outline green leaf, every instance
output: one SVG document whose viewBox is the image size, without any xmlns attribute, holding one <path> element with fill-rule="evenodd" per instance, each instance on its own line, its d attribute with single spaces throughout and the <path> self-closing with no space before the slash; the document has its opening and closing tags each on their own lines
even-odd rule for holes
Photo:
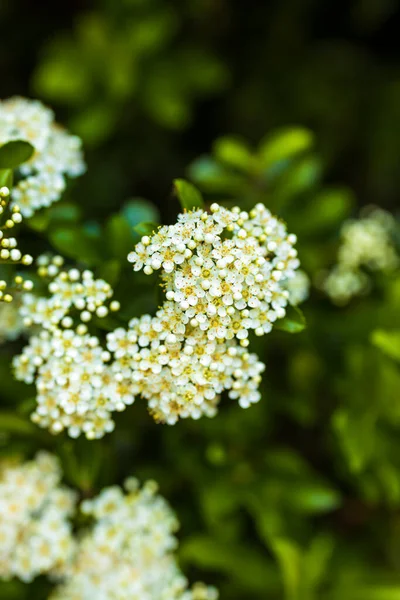
<svg viewBox="0 0 400 600">
<path fill-rule="evenodd" d="M 13 140 L 0 147 L 0 169 L 12 169 L 17 167 L 31 158 L 35 151 L 34 147 L 29 142 L 21 140 Z"/>
<path fill-rule="evenodd" d="M 96 481 L 100 474 L 104 457 L 104 448 L 98 441 L 90 442 L 90 446 L 86 439 L 81 438 L 73 443 L 69 441 L 63 444 L 60 450 L 65 476 L 69 480 L 82 491 L 89 492 L 94 488 Z"/>
<path fill-rule="evenodd" d="M 243 171 L 248 172 L 252 165 L 253 161 L 253 157 L 247 146 L 241 141 L 233 137 L 226 136 L 218 139 L 214 145 L 214 152 L 216 159 L 227 165 Z"/>
<path fill-rule="evenodd" d="M 114 214 L 108 219 L 105 232 L 108 245 L 113 257 L 119 258 L 125 260 L 128 254 L 132 249 L 134 244 L 133 231 L 130 225 L 123 215 L 119 214 Z"/>
<path fill-rule="evenodd" d="M 355 201 L 351 190 L 344 188 L 328 188 L 317 193 L 307 204 L 303 209 L 302 205 L 297 215 L 297 226 L 296 233 L 303 231 L 305 235 L 314 234 L 324 235 L 324 230 L 338 226 L 350 213 Z"/>
<path fill-rule="evenodd" d="M 288 539 L 275 537 L 271 539 L 270 544 L 280 566 L 285 592 L 285 600 L 301 600 L 300 596 L 302 575 L 302 555 L 301 550 L 295 543 Z"/>
<path fill-rule="evenodd" d="M 400 361 L 400 330 L 387 331 L 380 329 L 373 331 L 371 337 L 371 341 L 374 346 L 378 348 L 385 354 L 396 361 Z"/>
<path fill-rule="evenodd" d="M 200 208 L 204 208 L 204 202 L 201 194 L 195 186 L 188 182 L 184 180 L 180 179 L 174 179 L 174 191 L 179 200 L 181 205 L 183 209 L 190 210 Z"/>
<path fill-rule="evenodd" d="M 9 188 L 10 189 L 11 189 L 13 182 L 13 171 L 10 169 L 0 169 L 0 187 L 4 186 Z"/>
<path fill-rule="evenodd" d="M 77 227 L 60 228 L 50 232 L 49 238 L 54 248 L 69 258 L 85 262 L 90 266 L 102 263 L 104 258 L 103 248 L 101 240 L 95 238 L 88 232 Z"/>
<path fill-rule="evenodd" d="M 159 222 L 159 213 L 157 208 L 150 202 L 141 198 L 133 198 L 124 205 L 121 211 L 129 224 L 133 228 L 143 222 L 153 222 L 155 223 Z"/>
<path fill-rule="evenodd" d="M 364 470 L 374 454 L 376 441 L 376 416 L 372 410 L 366 410 L 359 414 L 351 414 L 344 409 L 339 409 L 334 414 L 332 418 L 332 424 L 350 468 L 355 473 L 359 473 Z"/>
<path fill-rule="evenodd" d="M 400 584 L 394 585 L 389 584 L 387 585 L 381 584 L 383 585 L 367 585 L 369 586 L 362 585 L 352 588 L 342 589 L 342 588 L 331 596 L 332 600 L 398 600 L 400 597 Z"/>
<path fill-rule="evenodd" d="M 287 306 L 286 313 L 285 317 L 277 321 L 275 325 L 277 329 L 291 333 L 298 333 L 304 330 L 306 326 L 306 321 L 303 312 L 297 307 L 291 306 Z"/>
<path fill-rule="evenodd" d="M 321 514 L 329 512 L 338 508 L 341 503 L 341 496 L 337 491 L 321 483 L 315 482 L 296 484 L 295 489 L 289 500 L 291 507 L 295 510 L 305 514 Z"/>
<path fill-rule="evenodd" d="M 259 154 L 262 161 L 265 165 L 269 166 L 274 163 L 279 161 L 286 160 L 302 153 L 312 148 L 314 141 L 314 137 L 311 131 L 304 128 L 296 127 L 282 129 L 268 136 L 260 143 Z"/>
<path fill-rule="evenodd" d="M 248 547 L 244 544 L 239 544 L 224 542 L 201 534 L 187 539 L 180 547 L 180 556 L 182 561 L 207 569 L 219 571 L 225 573 L 246 589 L 256 592 L 264 592 L 270 587 L 277 587 L 276 571 L 268 558 L 262 553 L 255 551 L 252 547 Z"/>
<path fill-rule="evenodd" d="M 307 588 L 313 591 L 317 592 L 319 586 L 322 584 L 328 570 L 330 560 L 331 560 L 335 545 L 334 537 L 329 534 L 322 533 L 317 535 L 312 541 L 304 557 L 304 566 L 307 582 Z"/>
<path fill-rule="evenodd" d="M 30 436 L 42 439 L 48 437 L 47 433 L 39 429 L 30 421 L 14 413 L 15 412 L 2 411 L 0 414 L 0 431 L 10 433 L 16 435 Z"/>
<path fill-rule="evenodd" d="M 71 203 L 63 202 L 52 206 L 47 209 L 44 209 L 36 213 L 27 221 L 29 226 L 36 231 L 42 232 L 47 230 L 49 228 L 59 228 L 62 226 L 69 226 L 72 224 L 77 224 L 81 216 L 81 211 L 79 207 Z"/>
<path fill-rule="evenodd" d="M 158 229 L 158 225 L 156 223 L 150 222 L 142 222 L 137 225 L 132 229 L 141 236 L 146 236 L 144 235 L 151 236 Z"/>
<path fill-rule="evenodd" d="M 242 174 L 237 173 L 218 163 L 208 156 L 201 156 L 190 165 L 188 171 L 189 177 L 205 192 L 216 194 L 231 194 L 238 197 L 245 189 L 247 185 L 247 178 Z"/>
<path fill-rule="evenodd" d="M 98 272 L 98 276 L 103 279 L 113 287 L 115 287 L 119 280 L 121 272 L 121 265 L 120 261 L 113 259 L 115 260 L 110 260 L 105 262 L 99 267 Z"/>
</svg>

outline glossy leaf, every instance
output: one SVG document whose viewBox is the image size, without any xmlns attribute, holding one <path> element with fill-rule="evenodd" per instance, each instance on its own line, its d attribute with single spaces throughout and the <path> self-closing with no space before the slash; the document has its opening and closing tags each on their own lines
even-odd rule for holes
<svg viewBox="0 0 400 600">
<path fill-rule="evenodd" d="M 201 194 L 195 186 L 188 182 L 182 179 L 174 179 L 174 191 L 180 202 L 182 209 L 187 210 L 191 210 L 204 207 L 204 202 Z"/>
<path fill-rule="evenodd" d="M 286 310 L 286 314 L 284 318 L 278 320 L 274 326 L 277 329 L 291 333 L 298 333 L 304 330 L 306 326 L 306 321 L 303 313 L 298 307 L 288 306 Z"/>
<path fill-rule="evenodd" d="M 374 345 L 378 348 L 385 354 L 396 361 L 400 361 L 400 330 L 387 331 L 383 330 L 375 330 L 371 336 L 371 340 Z"/>
<path fill-rule="evenodd" d="M 142 222 L 133 227 L 134 231 L 141 236 L 150 236 L 155 232 L 157 231 L 158 227 L 157 223 L 151 222 Z"/>
<path fill-rule="evenodd" d="M 4 186 L 9 188 L 10 189 L 12 188 L 13 180 L 13 173 L 12 169 L 0 169 L 0 187 Z"/>
<path fill-rule="evenodd" d="M 28 161 L 33 155 L 35 151 L 34 147 L 29 142 L 21 140 L 13 140 L 0 147 L 0 169 L 13 169 Z"/>
</svg>

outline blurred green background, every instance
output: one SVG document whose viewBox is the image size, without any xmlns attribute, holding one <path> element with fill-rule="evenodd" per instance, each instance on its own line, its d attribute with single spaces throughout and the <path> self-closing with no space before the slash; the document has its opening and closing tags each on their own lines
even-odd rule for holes
<svg viewBox="0 0 400 600">
<path fill-rule="evenodd" d="M 83 138 L 89 172 L 70 186 L 62 201 L 39 213 L 25 225 L 23 241 L 33 255 L 51 248 L 110 281 L 122 303 L 121 318 L 154 311 L 158 302 L 156 279 L 132 273 L 124 257 L 138 239 L 131 226 L 143 221 L 172 222 L 180 207 L 172 192 L 172 179 L 186 176 L 202 190 L 207 201 L 236 202 L 246 210 L 259 200 L 286 220 L 290 231 L 298 234 L 301 263 L 313 281 L 335 262 L 340 225 L 370 202 L 397 213 L 400 178 L 400 88 L 399 3 L 394 0 L 284 0 L 248 2 L 221 0 L 110 0 L 54 2 L 26 0 L 4 0 L 0 4 L 0 96 L 23 95 L 40 99 L 54 108 L 58 120 Z M 28 423 L 35 391 L 11 380 L 10 359 L 23 345 L 21 340 L 0 346 L 0 378 L 1 384 L 0 447 L 2 454 L 19 452 L 28 457 L 41 446 L 61 455 L 67 481 L 88 496 L 130 474 L 156 479 L 181 520 L 180 562 L 191 581 L 200 578 L 220 588 L 221 600 L 399 600 L 400 592 L 400 340 L 377 335 L 375 330 L 400 330 L 400 278 L 380 277 L 372 293 L 339 309 L 314 288 L 304 310 L 309 328 L 297 336 L 278 331 L 250 343 L 266 364 L 262 402 L 246 411 L 224 398 L 217 418 L 181 422 L 173 427 L 154 424 L 139 400 L 117 419 L 116 431 L 99 442 L 73 441 L 63 436 L 54 438 Z M 0 599 L 46 598 L 47 584 L 40 580 L 29 586 L 13 582 L 0 585 Z"/>
</svg>

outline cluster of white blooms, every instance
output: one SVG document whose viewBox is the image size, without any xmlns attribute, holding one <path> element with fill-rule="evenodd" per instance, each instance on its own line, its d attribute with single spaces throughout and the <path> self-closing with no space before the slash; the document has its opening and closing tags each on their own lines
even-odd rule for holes
<svg viewBox="0 0 400 600">
<path fill-rule="evenodd" d="M 113 294 L 111 286 L 102 279 L 95 279 L 93 273 L 88 270 L 82 272 L 75 268 L 68 270 L 60 270 L 63 264 L 62 257 L 57 256 L 52 259 L 46 256 L 38 258 L 39 268 L 39 274 L 43 277 L 54 277 L 48 287 L 50 293 L 49 297 L 39 297 L 32 294 L 25 294 L 21 310 L 26 326 L 34 324 L 39 325 L 48 330 L 56 330 L 61 326 L 68 329 L 79 323 L 88 323 L 94 315 L 100 318 L 106 317 L 110 311 L 118 310 L 119 304 L 114 301 L 107 305 Z M 83 331 L 85 327 L 81 327 L 79 331 Z"/>
<path fill-rule="evenodd" d="M 60 485 L 61 474 L 57 458 L 45 452 L 39 452 L 34 460 L 22 464 L 0 463 L 0 578 L 7 579 L 17 577 L 24 581 L 28 582 L 38 575 L 46 573 L 56 574 L 71 557 L 74 546 L 71 526 L 69 519 L 74 510 L 76 500 L 74 492 Z"/>
<path fill-rule="evenodd" d="M 95 519 L 93 526 L 82 538 L 78 544 L 73 560 L 67 565 L 64 574 L 64 581 L 51 596 L 52 600 L 215 600 L 219 597 L 216 590 L 200 584 L 188 591 L 186 579 L 179 570 L 174 553 L 178 543 L 174 534 L 178 526 L 176 518 L 166 501 L 156 493 L 158 488 L 154 482 L 148 482 L 140 489 L 137 480 L 132 478 L 125 483 L 126 493 L 117 486 L 104 489 L 96 499 L 84 501 L 81 508 L 85 513 Z"/>
<path fill-rule="evenodd" d="M 71 437 L 77 437 L 83 432 L 88 439 L 100 438 L 115 427 L 111 416 L 112 411 L 120 411 L 133 402 L 134 396 L 130 391 L 131 381 L 115 377 L 110 364 L 111 354 L 102 348 L 99 338 L 89 334 L 86 323 L 95 315 L 101 318 L 106 316 L 109 310 L 118 310 L 119 304 L 115 301 L 109 302 L 114 292 L 104 280 L 95 279 L 91 271 L 81 273 L 76 269 L 59 271 L 63 259 L 56 257 L 52 260 L 45 258 L 40 259 L 39 271 L 44 275 L 55 276 L 49 285 L 50 297 L 40 297 L 26 293 L 20 311 L 24 318 L 24 326 L 34 325 L 39 326 L 39 332 L 31 337 L 29 343 L 13 361 L 16 378 L 27 383 L 35 382 L 37 390 L 37 407 L 32 416 L 33 421 L 56 434 L 66 429 Z"/>
<path fill-rule="evenodd" d="M 14 265 L 17 264 L 30 265 L 33 260 L 30 255 L 24 254 L 19 250 L 16 238 L 8 235 L 10 230 L 16 225 L 22 222 L 22 218 L 19 206 L 15 205 L 11 208 L 10 205 L 10 191 L 8 187 L 4 186 L 0 188 L 0 264 Z M 4 280 L 0 280 L 0 301 L 5 302 L 11 302 L 13 298 L 9 284 Z M 22 276 L 17 276 L 14 281 L 16 289 L 21 288 L 25 290 L 31 290 L 34 284 L 29 280 L 23 280 Z"/>
<path fill-rule="evenodd" d="M 381 209 L 374 209 L 365 216 L 359 219 L 348 220 L 343 226 L 341 232 L 341 242 L 338 253 L 338 262 L 322 283 L 323 289 L 336 304 L 346 304 L 353 296 L 367 292 L 371 284 L 371 280 L 368 272 L 391 272 L 400 266 L 400 259 L 395 247 L 393 240 L 394 233 L 396 229 L 396 222 L 391 214 Z"/>
<path fill-rule="evenodd" d="M 287 233 L 285 225 L 270 213 L 263 204 L 259 204 L 249 213 L 236 208 L 230 210 L 213 203 L 210 214 L 200 209 L 179 215 L 176 225 L 162 227 L 150 237 L 145 235 L 128 258 L 136 271 L 142 269 L 149 275 L 155 270 L 161 270 L 167 300 L 173 302 L 177 310 L 192 326 L 205 332 L 209 340 L 247 339 L 250 330 L 254 330 L 257 335 L 268 333 L 277 319 L 284 317 L 289 295 L 285 288 L 285 282 L 294 276 L 299 263 L 294 245 L 297 236 Z"/>
<path fill-rule="evenodd" d="M 116 357 L 111 367 L 117 379 L 132 381 L 134 393 L 139 394 L 147 400 L 150 411 L 156 420 L 173 424 L 180 418 L 192 418 L 197 419 L 204 415 L 214 416 L 222 392 L 228 389 L 230 398 L 237 399 L 242 407 L 247 407 L 261 399 L 258 389 L 264 367 L 255 354 L 251 354 L 235 340 L 210 340 L 200 328 L 191 326 L 176 313 L 174 304 L 168 300 L 153 318 L 148 315 L 130 321 L 128 329 L 119 328 L 107 335 L 107 347 Z"/>
<path fill-rule="evenodd" d="M 128 372 L 138 387 L 137 392 L 148 400 L 149 408 L 156 419 L 173 425 L 179 417 L 199 418 L 203 415 L 214 416 L 222 391 L 227 390 L 230 398 L 237 399 L 242 407 L 247 407 L 261 399 L 258 389 L 264 367 L 256 355 L 247 352 L 249 331 L 254 330 L 257 336 L 268 333 L 276 320 L 284 317 L 290 296 L 287 286 L 296 273 L 299 263 L 294 245 L 297 237 L 288 234 L 284 225 L 260 203 L 249 213 L 236 208 L 229 210 L 213 203 L 209 213 L 202 210 L 180 214 L 175 225 L 161 227 L 153 236 L 144 236 L 127 258 L 136 270 L 143 269 L 147 275 L 159 269 L 167 298 L 155 317 L 146 316 L 131 321 L 128 330 L 119 329 L 108 336 L 108 347 L 118 357 L 113 366 L 123 376 Z"/>
<path fill-rule="evenodd" d="M 12 200 L 20 206 L 22 214 L 26 217 L 32 216 L 35 211 L 44 206 L 48 206 L 59 199 L 66 186 L 66 176 L 75 177 L 83 173 L 85 168 L 81 150 L 81 141 L 77 136 L 72 136 L 54 122 L 54 113 L 38 101 L 16 97 L 0 102 L 0 145 L 13 140 L 24 140 L 30 142 L 35 150 L 33 157 L 18 169 L 20 179 L 12 191 Z"/>
</svg>

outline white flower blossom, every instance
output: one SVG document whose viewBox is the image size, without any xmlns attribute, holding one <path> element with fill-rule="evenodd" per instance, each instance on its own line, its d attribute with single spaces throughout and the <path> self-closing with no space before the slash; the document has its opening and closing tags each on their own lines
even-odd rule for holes
<svg viewBox="0 0 400 600">
<path fill-rule="evenodd" d="M 74 510 L 76 501 L 75 494 L 67 488 L 60 486 L 61 474 L 57 458 L 45 452 L 39 452 L 34 460 L 19 465 L 3 460 L 0 464 L 0 578 L 5 579 L 16 577 L 28 583 L 41 574 L 57 575 L 66 561 L 70 560 L 74 545 L 71 525 L 69 519 Z"/>
<path fill-rule="evenodd" d="M 393 239 L 396 228 L 396 222 L 391 214 L 381 209 L 373 209 L 365 216 L 358 219 L 347 220 L 343 225 L 341 232 L 341 241 L 338 253 L 338 262 L 322 281 L 322 288 L 336 304 L 347 304 L 353 296 L 366 293 L 371 287 L 372 280 L 370 274 L 374 272 L 390 273 L 396 270 L 400 264 L 400 258 L 397 252 Z"/>
<path fill-rule="evenodd" d="M 51 596 L 52 600 L 217 600 L 218 596 L 216 589 L 197 584 L 191 591 L 187 586 L 187 581 L 179 569 L 174 553 L 177 547 L 177 540 L 174 534 L 178 527 L 176 518 L 168 504 L 157 492 L 157 485 L 153 482 L 148 482 L 140 489 L 137 480 L 131 478 L 125 483 L 126 493 L 117 486 L 106 488 L 94 500 L 86 500 L 82 505 L 83 512 L 94 520 L 93 525 L 83 536 L 77 546 L 74 557 L 66 567 L 63 574 L 64 580 Z"/>
<path fill-rule="evenodd" d="M 83 432 L 88 439 L 99 438 L 114 429 L 114 423 L 111 417 L 111 412 L 124 410 L 128 404 L 133 404 L 135 388 L 128 379 L 116 378 L 109 364 L 110 354 L 103 350 L 97 337 L 79 334 L 71 330 L 57 330 L 49 332 L 44 330 L 39 336 L 33 336 L 21 355 L 14 358 L 15 377 L 27 383 L 35 382 L 37 390 L 37 406 L 32 416 L 32 420 L 41 426 L 49 429 L 53 433 L 59 433 L 66 429 L 71 437 L 78 437 Z"/>
<path fill-rule="evenodd" d="M 249 213 L 236 208 L 229 210 L 213 203 L 210 214 L 200 209 L 179 215 L 176 225 L 162 227 L 150 237 L 146 235 L 128 257 L 135 271 L 142 269 L 148 274 L 160 269 L 167 300 L 174 302 L 178 311 L 194 326 L 205 332 L 209 340 L 222 340 L 236 338 L 245 346 L 250 330 L 254 328 L 259 335 L 269 332 L 275 320 L 284 317 L 289 295 L 284 284 L 293 277 L 299 264 L 295 248 L 296 236 L 287 234 L 285 226 L 266 209 L 264 205 L 259 204 Z"/>
<path fill-rule="evenodd" d="M 39 262 L 39 274 L 44 277 L 54 277 L 48 287 L 50 293 L 48 297 L 36 296 L 32 294 L 24 294 L 20 311 L 26 326 L 37 325 L 49 330 L 56 330 L 61 325 L 71 327 L 75 323 L 90 321 L 94 315 L 103 319 L 109 311 L 118 308 L 118 303 L 114 301 L 107 305 L 113 294 L 113 290 L 110 285 L 102 279 L 95 279 L 93 273 L 88 270 L 81 272 L 77 269 L 63 270 L 58 269 L 62 264 L 62 257 L 56 257 L 52 262 L 47 256 L 41 256 Z M 71 316 L 75 311 L 77 316 L 73 319 Z"/>
<path fill-rule="evenodd" d="M 50 297 L 37 297 L 32 294 L 25 294 L 20 311 L 26 327 L 33 325 L 40 329 L 37 335 L 33 335 L 20 355 L 13 359 L 15 377 L 26 383 L 35 383 L 37 391 L 37 406 L 31 418 L 34 422 L 56 434 L 66 430 L 73 439 L 84 433 L 88 439 L 100 438 L 115 427 L 111 416 L 112 412 L 125 410 L 126 406 L 133 403 L 137 386 L 126 377 L 115 375 L 110 364 L 111 354 L 101 346 L 100 338 L 89 334 L 87 324 L 93 314 L 101 318 L 106 316 L 109 310 L 117 310 L 119 305 L 114 301 L 109 302 L 114 292 L 104 280 L 95 279 L 92 272 L 74 269 L 58 271 L 63 262 L 57 256 L 51 261 L 45 257 L 40 257 L 39 272 L 44 276 L 55 274 L 49 285 Z"/>
<path fill-rule="evenodd" d="M 12 341 L 18 338 L 25 330 L 24 323 L 19 311 L 19 307 L 15 301 L 10 303 L 0 303 L 0 344 L 8 341 Z"/>
<path fill-rule="evenodd" d="M 245 408 L 259 401 L 260 395 L 258 388 L 264 367 L 255 354 L 250 354 L 245 348 L 241 347 L 233 336 L 227 340 L 210 340 L 205 333 L 198 327 L 182 323 L 180 313 L 175 311 L 175 304 L 167 301 L 152 319 L 149 315 L 131 321 L 127 330 L 120 328 L 107 335 L 107 347 L 116 357 L 111 366 L 111 370 L 118 379 L 132 381 L 135 387 L 135 393 L 146 399 L 151 413 L 157 421 L 175 424 L 179 418 L 192 418 L 197 419 L 204 415 L 215 416 L 222 392 L 227 391 L 230 398 L 238 400 L 240 405 Z"/>
<path fill-rule="evenodd" d="M 19 206 L 24 217 L 30 217 L 41 207 L 48 206 L 59 199 L 66 186 L 66 176 L 76 177 L 85 171 L 85 164 L 83 160 L 81 148 L 81 140 L 76 136 L 72 136 L 54 122 L 54 113 L 38 101 L 15 97 L 4 101 L 0 102 L 0 146 L 12 140 L 25 140 L 31 143 L 35 150 L 33 157 L 18 169 L 20 179 L 12 191 L 12 201 Z"/>
</svg>

